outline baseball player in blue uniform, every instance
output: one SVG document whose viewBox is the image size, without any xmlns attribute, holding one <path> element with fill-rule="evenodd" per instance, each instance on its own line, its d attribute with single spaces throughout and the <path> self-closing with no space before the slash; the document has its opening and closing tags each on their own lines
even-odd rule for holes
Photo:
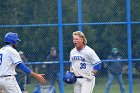
<svg viewBox="0 0 140 93">
<path fill-rule="evenodd" d="M 87 41 L 87 40 L 84 34 L 80 31 L 75 31 L 77 32 L 73 32 L 73 42 L 75 46 L 76 47 L 72 49 L 70 53 L 70 60 L 71 64 L 70 71 L 75 73 L 74 74 L 78 77 L 82 77 L 81 76 L 84 78 L 77 78 L 77 80 L 75 84 L 74 85 L 74 93 L 92 93 L 93 91 L 93 90 L 95 83 L 95 74 L 96 74 L 99 69 L 100 71 L 101 65 L 101 61 L 93 49 L 92 49 L 88 46 L 86 45 Z"/>
<path fill-rule="evenodd" d="M 0 51 L 0 85 L 6 93 L 22 93 L 18 84 L 15 77 L 16 73 L 15 68 L 16 70 L 16 67 L 20 68 L 23 71 L 28 74 L 29 74 L 37 79 L 41 84 L 45 84 L 46 82 L 46 81 L 43 77 L 44 74 L 38 74 L 32 71 L 27 67 L 24 64 L 21 59 L 19 54 L 16 50 L 16 45 L 19 40 L 20 42 L 20 39 L 19 39 L 17 34 L 12 32 L 10 32 L 6 34 L 4 38 L 4 41 L 6 45 L 1 48 Z"/>
</svg>

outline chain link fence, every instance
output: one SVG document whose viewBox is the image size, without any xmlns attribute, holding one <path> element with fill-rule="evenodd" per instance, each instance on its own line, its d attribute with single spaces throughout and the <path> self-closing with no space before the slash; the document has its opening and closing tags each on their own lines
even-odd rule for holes
<svg viewBox="0 0 140 93">
<path fill-rule="evenodd" d="M 131 10 L 131 20 L 128 20 L 127 13 L 129 14 L 127 10 L 128 8 L 127 3 L 130 2 L 129 0 L 66 0 L 63 1 L 59 0 L 12 0 L 2 0 L 0 4 L 0 48 L 4 45 L 3 41 L 4 35 L 8 32 L 13 32 L 17 33 L 22 41 L 18 43 L 17 50 L 24 53 L 26 59 L 24 62 L 29 68 L 38 73 L 44 73 L 47 81 L 47 86 L 40 86 L 38 82 L 34 78 L 29 75 L 17 74 L 17 79 L 22 89 L 28 91 L 28 93 L 32 93 L 36 90 L 45 89 L 40 91 L 45 91 L 51 89 L 55 91 L 51 93 L 73 93 L 73 85 L 64 84 L 63 80 L 62 82 L 63 74 L 70 68 L 69 59 L 69 55 L 71 50 L 74 46 L 72 40 L 72 34 L 74 31 L 81 30 L 87 38 L 88 44 L 92 48 L 93 48 L 102 61 L 102 66 L 101 70 L 97 73 L 96 78 L 96 82 L 95 87 L 93 93 L 104 93 L 109 76 L 107 63 L 119 63 L 123 64 L 122 73 L 122 77 L 124 85 L 125 93 L 139 93 L 140 77 L 140 45 L 139 41 L 140 31 L 140 16 L 139 12 L 140 8 L 139 4 L 140 2 L 139 0 L 131 0 L 130 6 Z M 114 60 L 107 59 L 112 52 L 112 48 L 117 48 L 121 57 L 120 61 Z M 112 84 L 109 93 L 120 93 L 120 88 L 118 84 L 117 79 L 115 79 Z M 132 26 L 129 33 L 128 25 Z M 54 57 L 50 54 L 54 54 L 57 53 L 57 56 Z M 113 69 L 118 69 L 117 64 Z M 131 45 L 128 44 L 130 40 L 131 41 Z M 44 93 L 50 93 L 48 92 L 41 92 Z M 132 82 L 131 79 L 131 74 L 132 76 Z M 132 86 L 132 88 L 129 87 Z"/>
</svg>

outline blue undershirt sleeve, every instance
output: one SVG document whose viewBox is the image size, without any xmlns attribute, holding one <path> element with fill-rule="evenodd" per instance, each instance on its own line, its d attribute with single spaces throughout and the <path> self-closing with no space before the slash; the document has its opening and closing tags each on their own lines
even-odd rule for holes
<svg viewBox="0 0 140 93">
<path fill-rule="evenodd" d="M 102 69 L 101 68 L 101 63 L 94 65 L 93 69 L 98 70 Z"/>
<path fill-rule="evenodd" d="M 20 63 L 16 66 L 19 68 L 27 74 L 30 74 L 31 72 L 31 71 L 27 66 L 26 67 L 24 63 Z"/>
</svg>

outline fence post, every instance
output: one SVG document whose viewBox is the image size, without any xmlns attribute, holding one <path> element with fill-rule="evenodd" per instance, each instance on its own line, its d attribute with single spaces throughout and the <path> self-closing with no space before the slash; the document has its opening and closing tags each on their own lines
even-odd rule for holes
<svg viewBox="0 0 140 93">
<path fill-rule="evenodd" d="M 78 27 L 79 29 L 77 30 L 82 31 L 82 0 L 78 0 Z"/>
<path fill-rule="evenodd" d="M 63 76 L 63 39 L 62 26 L 62 0 L 58 0 L 58 25 L 59 39 L 59 53 L 60 67 L 60 93 L 64 93 L 64 89 Z"/>
<path fill-rule="evenodd" d="M 131 15 L 130 10 L 130 0 L 126 0 L 126 8 L 127 22 L 127 32 L 128 38 L 127 36 L 128 40 L 128 61 L 129 71 L 128 69 L 129 73 L 129 93 L 133 93 L 133 88 L 131 87 L 133 87 L 132 83 L 133 85 L 132 80 L 132 60 L 131 47 L 131 22 L 130 13 Z"/>
</svg>

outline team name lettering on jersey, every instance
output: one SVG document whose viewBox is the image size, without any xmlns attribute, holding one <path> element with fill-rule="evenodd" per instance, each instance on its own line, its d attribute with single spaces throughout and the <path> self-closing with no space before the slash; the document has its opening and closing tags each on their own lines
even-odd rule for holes
<svg viewBox="0 0 140 93">
<path fill-rule="evenodd" d="M 73 56 L 72 59 L 72 61 L 85 61 L 85 59 L 83 57 L 79 56 Z"/>
</svg>

